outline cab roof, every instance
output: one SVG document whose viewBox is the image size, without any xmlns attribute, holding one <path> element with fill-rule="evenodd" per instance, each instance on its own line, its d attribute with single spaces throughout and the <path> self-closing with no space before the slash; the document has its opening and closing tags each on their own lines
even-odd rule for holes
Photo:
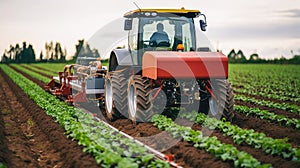
<svg viewBox="0 0 300 168">
<path fill-rule="evenodd" d="M 200 15 L 200 11 L 198 10 L 187 10 L 183 8 L 179 9 L 138 9 L 130 11 L 124 14 L 124 17 L 129 18 L 134 17 L 149 16 L 166 15 L 175 15 L 184 16 L 190 18 L 194 18 L 199 16 Z M 155 13 L 154 14 L 154 15 L 151 14 Z"/>
</svg>

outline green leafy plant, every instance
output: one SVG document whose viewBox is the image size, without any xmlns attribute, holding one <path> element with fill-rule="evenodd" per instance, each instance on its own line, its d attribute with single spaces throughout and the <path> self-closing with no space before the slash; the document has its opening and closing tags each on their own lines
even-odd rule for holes
<svg viewBox="0 0 300 168">
<path fill-rule="evenodd" d="M 224 161 L 233 161 L 236 168 L 237 167 L 272 167 L 268 163 L 263 165 L 249 154 L 245 152 L 237 150 L 233 145 L 221 143 L 217 138 L 218 137 L 213 137 L 203 136 L 202 132 L 194 130 L 189 127 L 182 126 L 178 125 L 172 121 L 173 120 L 162 115 L 154 115 L 151 120 L 156 127 L 172 134 L 174 138 L 182 137 L 184 141 L 190 142 L 194 144 L 194 147 L 198 148 L 203 149 L 221 159 Z"/>
<path fill-rule="evenodd" d="M 51 116 L 66 130 L 66 134 L 71 138 L 78 141 L 78 144 L 84 146 L 84 151 L 92 154 L 95 158 L 97 162 L 102 167 L 152 167 L 156 165 L 158 166 L 169 167 L 168 163 L 156 160 L 153 155 L 148 153 L 144 147 L 125 137 L 103 123 L 95 121 L 92 115 L 86 113 L 79 109 L 69 106 L 65 103 L 59 100 L 54 96 L 44 91 L 44 90 L 34 83 L 5 65 L 1 65 L 1 67 L 5 73 L 9 75 L 14 82 L 23 89 L 23 91 Z"/>
<path fill-rule="evenodd" d="M 40 68 L 36 66 L 33 66 L 33 64 L 21 64 L 21 66 L 28 68 L 35 71 L 41 72 L 41 73 L 53 76 L 58 76 L 58 72 L 60 71 L 64 71 L 63 70 L 64 67 L 62 67 L 59 71 L 53 72 L 53 70 L 49 69 L 50 70 L 46 70 L 42 67 Z"/>
<path fill-rule="evenodd" d="M 300 84 L 299 76 L 300 70 L 299 66 L 295 65 L 260 65 L 248 64 L 250 65 L 230 64 L 229 67 L 229 80 L 234 88 L 235 92 L 252 96 L 258 96 L 262 99 L 271 99 L 283 101 L 300 102 L 300 94 L 299 90 Z"/>
<path fill-rule="evenodd" d="M 49 82 L 49 78 L 43 76 L 39 74 L 29 70 L 23 67 L 16 64 L 13 64 L 12 66 L 21 71 L 33 77 L 34 78 L 39 80 L 43 82 L 43 83 L 47 83 Z"/>
<path fill-rule="evenodd" d="M 284 103 L 275 103 L 271 101 L 263 100 L 259 100 L 255 98 L 251 98 L 243 95 L 235 95 L 234 99 L 237 100 L 245 102 L 252 103 L 262 106 L 266 106 L 271 108 L 275 108 L 278 109 L 283 110 L 297 114 L 300 114 L 300 107 L 296 105 L 292 104 Z"/>
<path fill-rule="evenodd" d="M 299 155 L 300 149 L 296 148 L 293 148 L 291 144 L 287 143 L 288 139 L 274 139 L 270 137 L 267 137 L 264 133 L 260 133 L 256 132 L 252 129 L 243 129 L 235 125 L 233 125 L 229 122 L 224 121 L 209 117 L 202 113 L 190 112 L 192 113 L 184 113 L 179 116 L 188 119 L 194 121 L 194 122 L 210 129 L 217 129 L 224 133 L 225 135 L 233 138 L 234 142 L 238 144 L 245 143 L 257 149 L 261 149 L 267 154 L 276 156 L 277 155 L 281 156 L 285 159 L 289 160 L 293 160 L 300 163 L 300 159 Z"/>
<path fill-rule="evenodd" d="M 0 168 L 6 168 L 6 166 L 2 163 L 0 161 Z"/>
<path fill-rule="evenodd" d="M 265 110 L 261 110 L 257 108 L 252 108 L 244 106 L 235 105 L 234 108 L 235 112 L 242 113 L 246 114 L 247 116 L 252 115 L 258 117 L 258 118 L 267 120 L 271 122 L 275 122 L 279 124 L 281 124 L 287 127 L 292 127 L 298 129 L 296 130 L 300 130 L 300 120 L 293 118 L 289 118 L 283 115 L 278 115 L 271 112 Z"/>
</svg>

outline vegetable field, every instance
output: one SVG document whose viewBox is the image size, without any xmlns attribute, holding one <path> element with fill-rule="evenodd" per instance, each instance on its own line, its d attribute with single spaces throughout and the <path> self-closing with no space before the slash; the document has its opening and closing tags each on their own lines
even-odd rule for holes
<svg viewBox="0 0 300 168">
<path fill-rule="evenodd" d="M 179 115 L 176 121 L 163 115 L 154 115 L 149 123 L 140 123 L 132 126 L 130 119 L 119 119 L 108 124 L 125 133 L 138 139 L 142 137 L 149 137 L 165 132 L 159 143 L 151 138 L 140 139 L 141 142 L 155 149 L 159 149 L 165 154 L 174 155 L 174 162 L 183 167 L 300 167 L 300 67 L 291 65 L 251 65 L 229 64 L 229 79 L 234 89 L 235 109 L 235 116 L 232 122 L 212 118 L 201 113 L 189 112 Z M 99 109 L 95 109 L 92 115 L 69 105 L 43 90 L 43 86 L 59 71 L 63 70 L 64 64 L 16 64 L 8 65 L 0 64 L 0 167 L 115 167 L 170 167 L 169 163 L 157 159 L 144 146 L 125 136 L 103 122 L 95 121 L 95 115 L 103 119 L 104 112 Z M 179 138 L 182 139 L 169 149 L 163 149 L 162 144 L 167 144 Z M 192 127 L 185 126 L 190 122 L 194 123 Z"/>
</svg>

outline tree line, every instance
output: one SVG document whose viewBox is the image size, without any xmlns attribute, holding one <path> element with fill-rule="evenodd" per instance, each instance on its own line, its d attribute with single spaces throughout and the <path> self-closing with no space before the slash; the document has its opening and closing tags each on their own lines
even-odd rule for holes
<svg viewBox="0 0 300 168">
<path fill-rule="evenodd" d="M 34 50 L 32 45 L 30 43 L 28 46 L 26 42 L 23 42 L 22 44 L 22 48 L 19 44 L 17 44 L 14 46 L 12 45 L 11 44 L 9 50 L 5 49 L 4 53 L 3 53 L 1 62 L 6 63 L 32 63 L 36 61 L 36 58 Z"/>
<path fill-rule="evenodd" d="M 97 49 L 91 49 L 90 45 L 82 39 L 83 40 L 78 40 L 78 44 L 75 45 L 76 50 L 74 55 L 72 59 L 72 62 L 75 62 L 78 57 L 91 57 L 100 58 L 100 55 Z"/>
<path fill-rule="evenodd" d="M 234 49 L 232 49 L 227 56 L 228 56 L 228 59 L 229 63 L 242 63 L 242 64 L 246 63 L 267 64 L 265 63 L 276 64 L 300 64 L 300 55 L 294 55 L 293 58 L 287 59 L 283 57 L 279 58 L 269 59 L 269 60 L 262 58 L 261 59 L 257 53 L 255 53 L 251 54 L 249 58 L 250 59 L 247 59 L 243 52 L 240 50 L 239 49 L 237 53 Z"/>
<path fill-rule="evenodd" d="M 40 56 L 36 56 L 35 51 L 32 44 L 27 45 L 27 41 L 22 43 L 22 48 L 19 44 L 11 45 L 10 45 L 9 49 L 5 49 L 5 50 L 1 58 L 1 63 L 36 63 L 40 62 L 61 63 L 66 62 L 67 51 L 65 47 L 64 50 L 62 46 L 59 42 L 55 42 L 49 41 L 51 42 L 46 42 L 44 48 L 44 53 L 42 50 L 39 55 Z M 93 57 L 97 58 L 101 56 L 100 55 L 97 49 L 91 49 L 90 45 L 83 39 L 82 40 L 78 40 L 78 44 L 75 45 L 75 49 L 76 49 L 75 53 L 72 57 L 71 62 L 75 62 L 78 57 Z"/>
<path fill-rule="evenodd" d="M 63 49 L 61 44 L 58 42 L 55 43 L 51 41 L 45 43 L 44 50 L 45 52 L 41 51 L 38 57 L 36 55 L 32 44 L 27 44 L 27 42 L 23 42 L 22 45 L 17 44 L 15 45 L 10 45 L 9 49 L 5 49 L 4 53 L 3 53 L 1 61 L 3 63 L 25 63 L 46 62 L 59 63 L 66 62 L 67 51 L 66 48 Z M 227 54 L 229 63 L 256 63 L 287 64 L 300 64 L 300 55 L 294 55 L 294 57 L 290 59 L 287 59 L 283 57 L 269 60 L 262 58 L 260 58 L 258 54 L 253 52 L 250 56 L 248 60 L 241 50 L 236 51 L 233 49 Z M 75 50 L 76 49 L 75 53 L 70 61 L 71 62 L 75 63 L 78 57 L 91 57 L 100 58 L 100 55 L 97 49 L 91 49 L 90 45 L 81 38 L 75 46 Z"/>
</svg>

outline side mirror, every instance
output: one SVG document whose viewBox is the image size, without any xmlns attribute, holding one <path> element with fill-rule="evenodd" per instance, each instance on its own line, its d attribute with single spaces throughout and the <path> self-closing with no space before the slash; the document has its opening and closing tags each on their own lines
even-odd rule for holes
<svg viewBox="0 0 300 168">
<path fill-rule="evenodd" d="M 204 20 L 200 20 L 200 27 L 202 31 L 206 31 L 206 28 L 207 24 Z"/>
<path fill-rule="evenodd" d="M 132 30 L 132 21 L 133 20 L 127 19 L 126 18 L 124 26 L 124 30 Z"/>
</svg>

